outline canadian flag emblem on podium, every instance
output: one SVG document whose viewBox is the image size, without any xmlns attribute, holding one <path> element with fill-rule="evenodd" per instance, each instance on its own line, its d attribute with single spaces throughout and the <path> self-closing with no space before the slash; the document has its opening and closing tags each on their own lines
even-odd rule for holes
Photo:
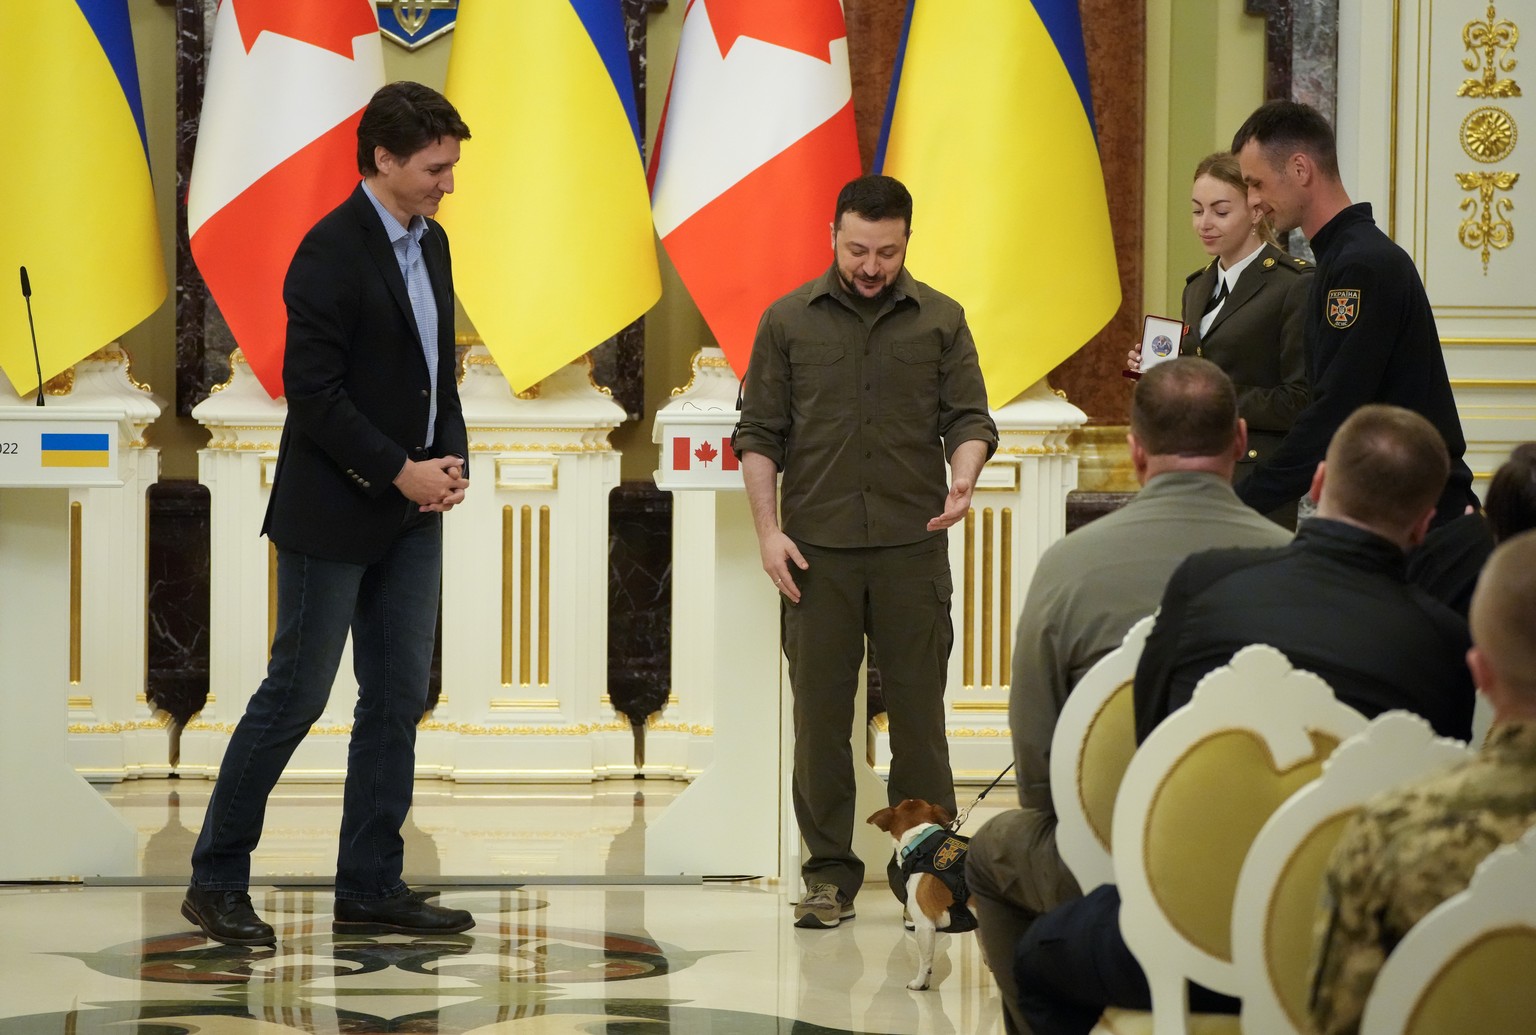
<svg viewBox="0 0 1536 1035">
<path fill-rule="evenodd" d="M 704 470 L 721 471 L 739 471 L 739 464 L 730 442 L 730 435 L 701 434 L 692 436 L 680 435 L 672 438 L 672 470 L 678 472 Z"/>
</svg>

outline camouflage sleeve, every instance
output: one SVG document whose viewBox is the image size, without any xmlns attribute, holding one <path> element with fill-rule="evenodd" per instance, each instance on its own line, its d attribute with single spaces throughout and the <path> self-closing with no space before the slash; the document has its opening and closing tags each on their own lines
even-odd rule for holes
<svg viewBox="0 0 1536 1035">
<path fill-rule="evenodd" d="M 1390 873 L 1381 853 L 1386 840 L 1381 819 L 1369 813 L 1356 817 L 1347 827 L 1330 861 L 1315 932 L 1309 1010 L 1318 1035 L 1353 1035 L 1357 1032 L 1365 1003 L 1386 954 L 1383 944 L 1382 917 L 1390 896 Z"/>
</svg>

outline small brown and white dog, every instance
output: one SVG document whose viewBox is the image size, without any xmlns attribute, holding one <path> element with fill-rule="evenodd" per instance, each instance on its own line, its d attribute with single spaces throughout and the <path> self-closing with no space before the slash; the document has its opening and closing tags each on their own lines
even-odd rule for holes
<svg viewBox="0 0 1536 1035">
<path fill-rule="evenodd" d="M 948 831 L 954 817 L 945 808 L 920 799 L 906 799 L 894 807 L 883 808 L 866 821 L 891 834 L 896 843 L 893 855 L 906 877 L 907 905 L 920 959 L 915 978 L 905 986 L 912 990 L 927 990 L 931 976 L 936 931 L 959 933 L 975 929 L 976 921 L 965 904 L 969 897 L 964 875 L 968 839 Z"/>
</svg>

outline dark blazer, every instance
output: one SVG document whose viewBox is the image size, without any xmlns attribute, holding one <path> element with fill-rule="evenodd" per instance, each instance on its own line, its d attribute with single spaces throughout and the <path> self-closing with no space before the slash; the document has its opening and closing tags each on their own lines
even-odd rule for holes
<svg viewBox="0 0 1536 1035">
<path fill-rule="evenodd" d="M 360 184 L 346 201 L 320 220 L 300 243 L 283 284 L 288 317 L 283 376 L 288 410 L 263 532 L 280 547 L 327 559 L 366 564 L 382 559 L 406 517 L 417 510 L 391 483 L 408 459 L 457 455 L 468 458 L 467 436 L 457 391 L 451 262 L 446 234 L 433 220 L 421 242 L 438 309 L 437 416 L 432 447 L 423 449 L 430 404 L 429 374 L 403 278 L 379 216 Z"/>
<path fill-rule="evenodd" d="M 1187 328 L 1180 354 L 1203 356 L 1221 367 L 1235 383 L 1240 416 L 1248 422 L 1249 446 L 1243 465 L 1252 464 L 1275 449 L 1309 399 L 1303 331 L 1308 290 L 1313 274 L 1312 265 L 1266 243 L 1241 276 L 1203 339 L 1198 325 L 1215 288 L 1218 271 L 1216 259 L 1188 276 L 1182 300 L 1182 318 Z"/>
</svg>

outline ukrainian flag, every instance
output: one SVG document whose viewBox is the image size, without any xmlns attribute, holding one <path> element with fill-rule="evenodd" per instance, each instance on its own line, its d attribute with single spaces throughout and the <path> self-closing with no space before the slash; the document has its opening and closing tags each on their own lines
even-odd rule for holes
<svg viewBox="0 0 1536 1035">
<path fill-rule="evenodd" d="M 40 467 L 61 468 L 110 467 L 110 435 L 103 433 L 41 433 Z"/>
<path fill-rule="evenodd" d="M 522 391 L 608 339 L 648 310 L 660 296 L 660 278 L 621 8 L 615 0 L 522 0 L 460 5 L 444 91 L 474 134 L 463 148 L 454 195 L 443 203 L 441 219 L 453 244 L 456 290 L 464 309 L 514 390 Z"/>
<path fill-rule="evenodd" d="M 0 238 L 0 272 L 12 280 L 0 294 L 0 366 L 20 392 L 36 380 L 26 313 L 15 271 L 26 266 L 34 293 L 32 302 L 44 379 L 52 377 L 121 335 L 151 315 L 166 297 L 166 275 L 152 192 L 142 104 L 126 0 L 33 0 L 5 5 L 5 24 L 0 33 L 0 96 L 6 99 L 6 128 L 14 161 L 24 157 L 30 171 L 13 173 L 12 182 L 25 192 L 6 207 Z"/>
<path fill-rule="evenodd" d="M 962 302 L 975 338 L 991 404 L 997 408 L 1014 399 L 1086 343 L 1114 316 L 1121 299 L 1107 200 L 1096 142 L 1078 0 L 910 0 L 875 169 L 902 180 L 913 193 L 915 210 L 907 261 L 914 275 Z"/>
</svg>

